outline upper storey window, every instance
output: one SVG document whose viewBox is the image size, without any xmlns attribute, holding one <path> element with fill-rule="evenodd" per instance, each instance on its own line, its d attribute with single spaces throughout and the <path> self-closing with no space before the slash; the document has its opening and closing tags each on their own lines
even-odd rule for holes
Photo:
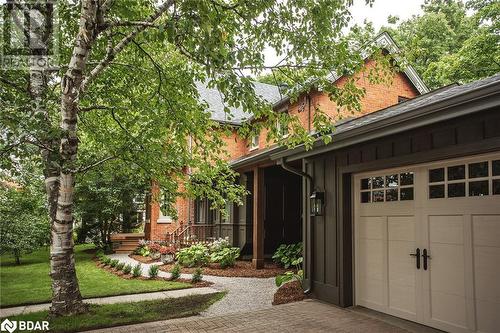
<svg viewBox="0 0 500 333">
<path fill-rule="evenodd" d="M 251 137 L 250 150 L 253 150 L 259 148 L 259 135 L 257 134 Z"/>
</svg>

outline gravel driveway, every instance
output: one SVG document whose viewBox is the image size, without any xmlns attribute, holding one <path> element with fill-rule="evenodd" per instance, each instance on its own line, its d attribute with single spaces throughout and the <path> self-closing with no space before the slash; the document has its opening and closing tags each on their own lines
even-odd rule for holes
<svg viewBox="0 0 500 333">
<path fill-rule="evenodd" d="M 223 277 L 204 275 L 203 280 L 209 281 L 214 283 L 211 287 L 219 291 L 228 291 L 227 295 L 223 299 L 212 306 L 206 311 L 200 314 L 207 317 L 239 312 L 244 312 L 268 308 L 272 306 L 273 295 L 277 289 L 274 282 L 274 278 L 250 278 L 228 277 Z M 138 262 L 130 257 L 126 254 L 111 254 L 110 257 L 135 266 Z M 143 271 L 143 275 L 146 276 L 150 265 L 142 263 Z M 160 270 L 159 276 L 168 278 L 170 274 Z M 181 278 L 191 278 L 191 274 L 181 274 Z"/>
</svg>

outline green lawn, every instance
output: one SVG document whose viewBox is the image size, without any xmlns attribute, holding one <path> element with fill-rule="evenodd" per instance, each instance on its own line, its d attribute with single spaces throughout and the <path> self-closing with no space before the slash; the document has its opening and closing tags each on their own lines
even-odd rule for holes
<svg viewBox="0 0 500 333">
<path fill-rule="evenodd" d="M 0 306 L 3 307 L 19 305 L 49 302 L 51 297 L 51 286 L 49 274 L 49 256 L 48 249 L 42 249 L 21 258 L 21 265 L 16 265 L 13 258 L 6 256 L 0 256 Z M 80 245 L 75 248 L 76 263 L 78 278 L 83 298 L 89 298 L 103 296 L 138 293 L 187 288 L 190 284 L 175 282 L 155 280 L 150 281 L 135 279 L 126 280 L 97 267 L 92 259 L 93 254 L 88 251 L 94 248 L 90 245 Z"/>
<path fill-rule="evenodd" d="M 198 314 L 223 297 L 225 293 L 220 291 L 219 293 L 204 295 L 194 295 L 178 298 L 138 302 L 101 305 L 91 305 L 88 313 L 66 317 L 52 318 L 48 319 L 48 312 L 44 311 L 12 317 L 8 318 L 12 320 L 36 321 L 49 320 L 49 328 L 51 332 L 72 332 L 123 325 L 162 320 L 189 316 Z"/>
</svg>

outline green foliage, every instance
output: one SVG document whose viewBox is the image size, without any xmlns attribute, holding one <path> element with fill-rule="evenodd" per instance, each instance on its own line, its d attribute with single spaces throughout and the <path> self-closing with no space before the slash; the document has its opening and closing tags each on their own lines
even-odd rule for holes
<svg viewBox="0 0 500 333">
<path fill-rule="evenodd" d="M 177 280 L 180 276 L 181 272 L 181 268 L 179 264 L 175 264 L 170 271 L 170 280 Z"/>
<path fill-rule="evenodd" d="M 139 220 L 137 210 L 142 209 L 140 204 L 133 200 L 142 194 L 148 186 L 148 181 L 126 163 L 119 161 L 110 161 L 90 170 L 80 177 L 76 187 L 75 196 L 77 217 L 81 223 L 77 229 L 78 241 L 82 242 L 89 238 L 97 246 L 105 249 L 111 247 L 110 235 L 114 232 L 131 232 L 144 221 Z"/>
<path fill-rule="evenodd" d="M 384 28 L 382 30 L 388 30 L 403 50 L 407 59 L 422 76 L 425 82 L 432 88 L 437 88 L 455 82 L 468 82 L 492 75 L 500 71 L 500 7 L 497 1 L 485 0 L 471 0 L 464 2 L 456 0 L 447 1 L 435 0 L 428 0 L 423 6 L 423 14 L 398 23 L 395 19 L 388 23 L 397 25 Z"/>
<path fill-rule="evenodd" d="M 202 244 L 194 244 L 187 248 L 180 249 L 177 253 L 176 256 L 179 264 L 185 267 L 194 267 L 203 266 L 207 264 L 210 260 L 210 256 L 208 248 Z"/>
<path fill-rule="evenodd" d="M 124 262 L 120 262 L 115 266 L 116 270 L 121 271 L 122 271 L 125 265 L 125 263 Z"/>
<path fill-rule="evenodd" d="M 101 260 L 102 263 L 107 266 L 108 264 L 109 266 L 111 262 L 111 258 L 107 257 L 108 256 L 103 256 Z"/>
<path fill-rule="evenodd" d="M 154 264 L 149 266 L 148 274 L 151 279 L 156 278 L 158 276 L 159 270 L 159 266 Z"/>
<path fill-rule="evenodd" d="M 298 269 L 297 273 L 290 271 L 288 271 L 281 275 L 276 276 L 275 281 L 276 286 L 279 287 L 288 282 L 295 280 L 299 281 L 302 286 L 303 278 L 303 271 Z"/>
<path fill-rule="evenodd" d="M 202 281 L 203 277 L 203 271 L 201 267 L 198 267 L 192 275 L 191 283 L 196 283 Z"/>
<path fill-rule="evenodd" d="M 211 253 L 210 258 L 212 262 L 219 263 L 221 268 L 231 267 L 234 266 L 236 260 L 240 255 L 240 249 L 237 247 L 230 247 L 232 248 L 225 247 L 216 252 Z"/>
<path fill-rule="evenodd" d="M 291 265 L 296 266 L 301 264 L 302 260 L 303 246 L 301 242 L 287 245 L 285 244 L 280 245 L 272 257 L 275 262 L 284 266 L 287 270 Z"/>
<path fill-rule="evenodd" d="M 118 259 L 111 259 L 110 263 L 109 264 L 110 267 L 114 268 L 118 265 L 119 261 Z"/>
<path fill-rule="evenodd" d="M 126 264 L 125 266 L 124 264 L 123 270 L 122 268 L 123 273 L 127 275 L 131 273 L 132 269 L 132 266 L 130 264 Z"/>
<path fill-rule="evenodd" d="M 14 256 L 18 265 L 22 255 L 29 253 L 50 242 L 50 225 L 45 208 L 44 199 L 40 179 L 33 180 L 33 184 L 24 186 L 19 188 L 20 185 L 12 183 L 4 185 L 0 176 L 0 253 L 9 253 Z"/>
<path fill-rule="evenodd" d="M 140 263 L 136 264 L 133 268 L 132 273 L 133 277 L 137 277 L 136 278 L 141 276 L 142 274 L 142 267 Z"/>
</svg>

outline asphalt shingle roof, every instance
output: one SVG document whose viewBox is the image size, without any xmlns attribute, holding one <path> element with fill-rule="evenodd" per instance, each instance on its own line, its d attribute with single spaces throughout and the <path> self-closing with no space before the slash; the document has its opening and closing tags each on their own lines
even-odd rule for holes
<svg viewBox="0 0 500 333">
<path fill-rule="evenodd" d="M 337 124 L 334 135 L 352 130 L 359 127 L 401 114 L 415 110 L 441 101 L 460 96 L 461 95 L 488 85 L 495 82 L 500 82 L 500 73 L 493 76 L 466 84 L 462 85 L 452 85 L 441 88 L 422 95 L 412 99 L 372 113 Z"/>
<path fill-rule="evenodd" d="M 252 114 L 244 112 L 241 108 L 230 108 L 230 114 L 224 112 L 224 102 L 222 93 L 215 88 L 208 88 L 205 83 L 197 82 L 196 85 L 201 100 L 205 101 L 208 105 L 208 110 L 211 114 L 211 118 L 216 121 L 233 123 L 236 124 L 240 124 L 246 120 L 251 118 Z M 257 82 L 253 82 L 255 93 L 269 103 L 274 104 L 280 100 L 281 96 L 278 87 L 273 85 Z"/>
</svg>

